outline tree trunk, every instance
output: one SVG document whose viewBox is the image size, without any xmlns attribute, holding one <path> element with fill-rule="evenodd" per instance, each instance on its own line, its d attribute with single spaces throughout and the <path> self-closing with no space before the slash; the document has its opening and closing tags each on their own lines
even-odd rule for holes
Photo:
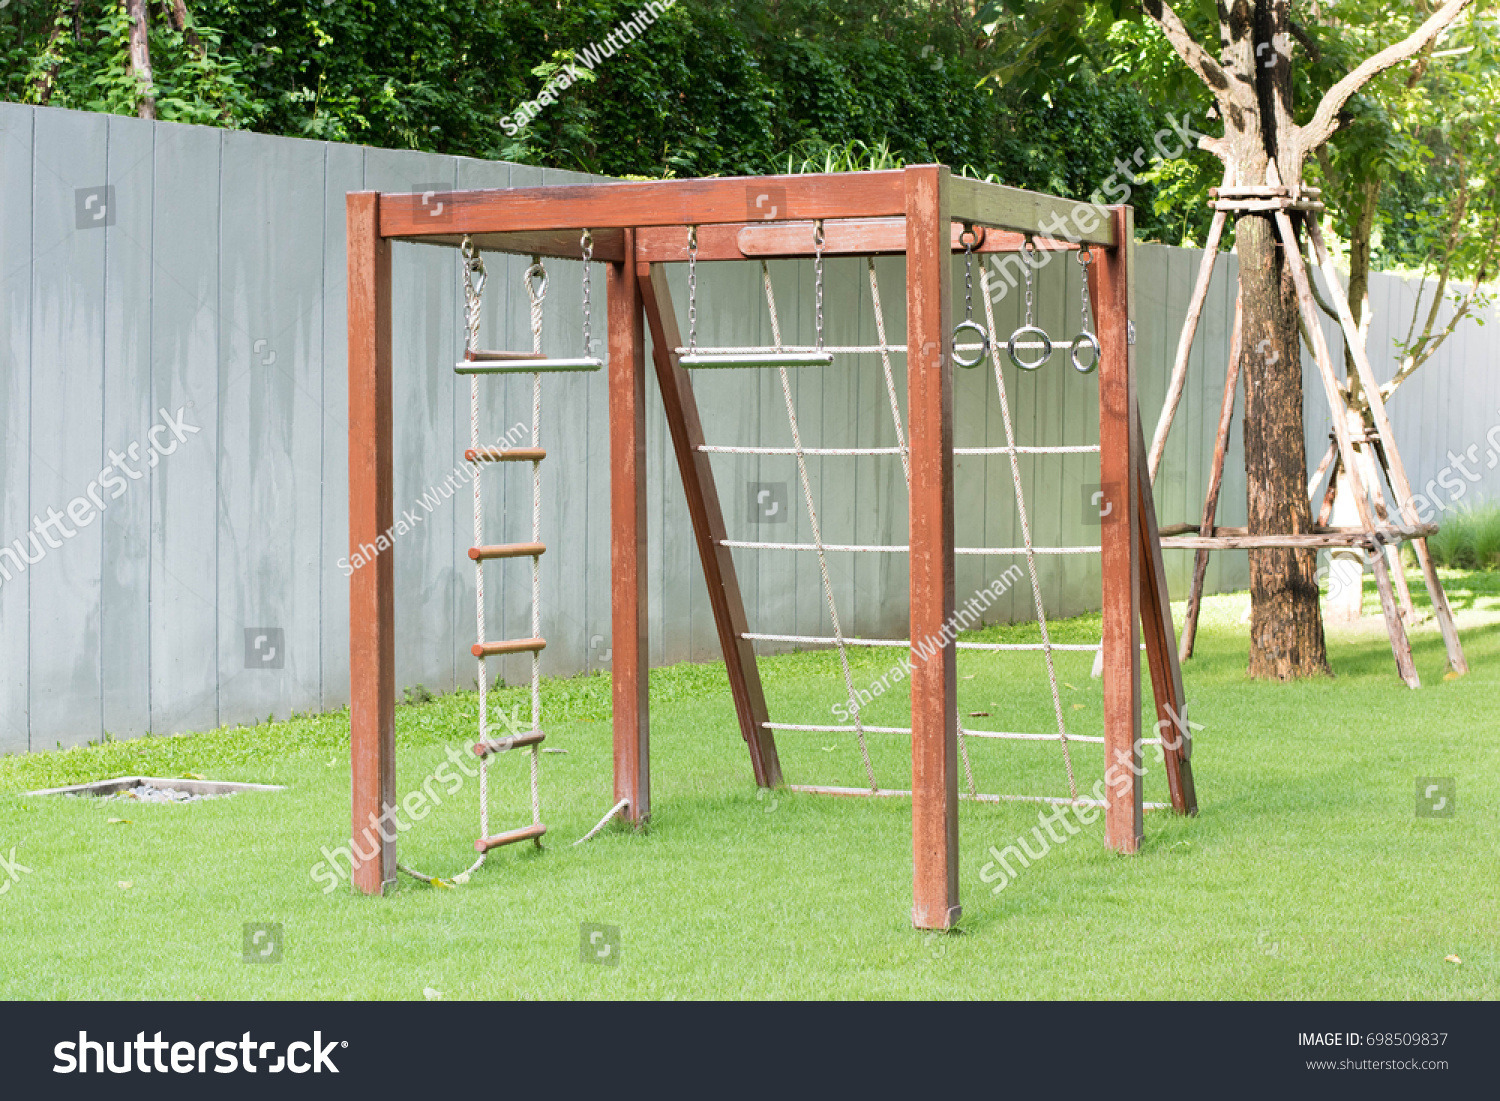
<svg viewBox="0 0 1500 1101">
<path fill-rule="evenodd" d="M 141 118 L 154 120 L 157 116 L 148 35 L 148 13 L 146 0 L 124 0 L 125 8 L 130 20 L 130 73 L 135 77 L 139 87 L 138 114 Z"/>
<path fill-rule="evenodd" d="M 1241 372 L 1245 382 L 1244 449 L 1247 480 L 1249 534 L 1304 534 L 1312 531 L 1312 518 L 1306 490 L 1307 468 L 1302 416 L 1303 402 L 1297 297 L 1271 217 L 1255 214 L 1240 216 L 1235 230 L 1243 306 Z M 1316 574 L 1315 550 L 1270 549 L 1249 551 L 1252 604 L 1249 676 L 1283 680 L 1329 673 Z"/>
</svg>

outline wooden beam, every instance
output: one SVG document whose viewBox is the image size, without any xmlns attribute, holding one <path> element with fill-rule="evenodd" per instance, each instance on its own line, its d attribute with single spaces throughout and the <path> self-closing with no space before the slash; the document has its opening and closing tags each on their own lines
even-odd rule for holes
<svg viewBox="0 0 1500 1101">
<path fill-rule="evenodd" d="M 1101 561 L 1103 588 L 1103 688 L 1106 776 L 1106 845 L 1121 853 L 1136 853 L 1143 833 L 1143 803 L 1140 776 L 1140 710 L 1139 609 L 1141 605 L 1141 561 L 1138 530 L 1141 501 L 1138 482 L 1139 418 L 1135 389 L 1134 348 L 1131 340 L 1133 309 L 1133 213 L 1129 207 L 1115 207 L 1112 212 L 1113 236 L 1123 244 L 1104 253 L 1091 268 L 1099 314 L 1100 470 L 1108 510 L 1101 520 Z"/>
<path fill-rule="evenodd" d="M 645 388 L 645 338 L 640 291 L 632 262 L 611 263 L 607 278 L 609 342 L 609 387 L 612 616 L 611 659 L 615 801 L 628 800 L 627 819 L 640 826 L 650 815 L 649 708 L 649 653 Z M 635 230 L 623 230 L 626 255 L 633 253 Z"/>
<path fill-rule="evenodd" d="M 618 228 L 745 223 L 774 208 L 778 220 L 798 220 L 893 216 L 903 213 L 904 194 L 901 171 L 583 184 L 541 187 L 455 191 L 443 195 L 448 204 L 440 219 L 421 203 L 421 195 L 387 193 L 380 196 L 380 225 L 382 236 L 401 239 L 590 228 L 595 232 Z"/>
<path fill-rule="evenodd" d="M 1237 294 L 1229 357 L 1209 481 L 1199 529 L 1200 534 L 1212 536 L 1231 430 L 1239 376 L 1242 333 L 1243 329 L 1242 300 Z M 1179 648 L 1179 662 L 1192 656 L 1205 582 L 1209 552 L 1207 548 L 1199 548 L 1195 554 L 1193 573 Z"/>
<path fill-rule="evenodd" d="M 689 373 L 676 364 L 675 349 L 683 345 L 663 267 L 638 261 L 636 268 L 641 298 L 651 336 L 653 358 L 660 389 L 722 649 L 741 732 L 748 745 L 756 783 L 763 787 L 781 786 L 782 776 L 772 731 L 765 725 L 769 719 L 752 643 L 744 638 L 748 626 L 731 550 L 723 545 L 726 529 L 708 454 L 698 450 L 705 440 Z"/>
<path fill-rule="evenodd" d="M 556 259 L 581 260 L 580 229 L 540 230 L 517 233 L 483 233 L 470 235 L 475 246 L 481 252 L 491 252 Z M 622 242 L 623 229 L 594 230 L 593 258 L 597 262 L 619 262 L 627 255 Z M 465 234 L 447 232 L 415 238 L 415 243 L 456 248 L 461 246 Z M 454 193 L 442 193 L 446 198 Z"/>
<path fill-rule="evenodd" d="M 1334 369 L 1311 288 L 1310 276 L 1303 261 L 1295 231 L 1288 213 L 1279 210 L 1275 218 L 1287 264 L 1293 277 L 1304 323 L 1313 343 L 1314 357 L 1323 383 L 1344 470 L 1352 491 L 1362 527 L 1370 532 L 1377 528 L 1368 497 L 1360 477 L 1349 429 L 1343 414 L 1347 409 Z M 1383 554 L 1369 557 L 1399 674 L 1412 689 L 1421 685 L 1415 668 L 1409 640 L 1397 609 L 1391 581 Z"/>
<path fill-rule="evenodd" d="M 1112 247 L 1117 241 L 1115 224 L 1109 208 L 961 177 L 951 177 L 951 217 L 957 221 L 1073 242 Z"/>
<path fill-rule="evenodd" d="M 812 221 L 786 222 L 777 221 L 700 226 L 698 258 L 699 262 L 812 257 Z M 904 255 L 906 247 L 905 218 L 866 218 L 826 221 L 824 256 Z M 637 235 L 636 258 L 652 262 L 684 262 L 688 259 L 687 228 L 683 226 L 644 228 Z M 973 251 L 980 253 L 1020 252 L 1026 235 L 976 226 L 979 241 Z M 1043 251 L 1068 251 L 1078 248 L 1074 243 L 1042 238 L 1035 243 Z M 963 224 L 954 222 L 950 231 L 953 252 L 962 253 Z"/>
<path fill-rule="evenodd" d="M 392 303 L 390 246 L 378 235 L 378 194 L 364 191 L 347 195 L 348 432 L 350 557 L 361 553 L 361 548 L 376 548 L 393 523 Z M 395 803 L 394 728 L 395 679 L 393 552 L 369 551 L 370 560 L 350 576 L 350 708 L 352 792 L 353 885 L 364 894 L 382 893 L 394 887 L 396 876 L 395 830 L 388 841 L 379 821 Z M 375 850 L 366 860 L 359 855 L 371 843 Z"/>
<path fill-rule="evenodd" d="M 1191 736 L 1186 713 L 1186 697 L 1177 653 L 1169 594 L 1156 524 L 1156 514 L 1144 438 L 1137 434 L 1138 545 L 1142 583 L 1140 613 L 1157 717 L 1156 732 L 1161 738 L 1170 799 L 1175 813 L 1191 815 L 1198 813 L 1191 764 Z M 1140 433 L 1140 419 L 1137 411 L 1136 428 Z"/>
<path fill-rule="evenodd" d="M 948 929 L 960 917 L 958 874 L 956 648 L 947 633 L 954 608 L 954 512 L 950 284 L 951 278 L 948 187 L 952 181 L 947 167 L 922 166 L 906 169 L 908 400 L 910 431 L 910 636 L 915 646 L 940 646 L 923 661 L 914 650 L 911 671 L 912 742 L 913 924 L 920 929 Z"/>
</svg>

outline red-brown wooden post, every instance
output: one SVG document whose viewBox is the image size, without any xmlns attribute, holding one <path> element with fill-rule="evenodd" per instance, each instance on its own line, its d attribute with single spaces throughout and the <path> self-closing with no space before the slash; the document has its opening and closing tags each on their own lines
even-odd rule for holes
<svg viewBox="0 0 1500 1101">
<path fill-rule="evenodd" d="M 614 798 L 629 800 L 627 819 L 639 826 L 650 814 L 647 562 L 644 328 L 639 289 L 633 262 L 635 231 L 627 228 L 624 232 L 624 260 L 610 265 L 607 278 L 609 345 L 608 377 L 611 469 L 612 675 L 614 756 Z"/>
<path fill-rule="evenodd" d="M 952 372 L 950 338 L 950 252 L 949 169 L 925 164 L 905 169 L 908 342 L 908 392 L 911 458 L 910 509 L 910 628 L 913 650 L 911 678 L 912 722 L 913 922 L 918 928 L 945 929 L 959 919 L 957 788 L 956 649 L 949 631 L 954 607 L 954 494 L 952 452 Z"/>
<path fill-rule="evenodd" d="M 350 577 L 350 700 L 352 787 L 353 883 L 364 894 L 382 893 L 394 887 L 396 876 L 395 828 L 388 826 L 388 839 L 379 820 L 395 803 L 394 725 L 395 681 L 393 553 L 372 551 L 393 523 L 393 451 L 390 245 L 379 234 L 379 193 L 364 192 L 347 195 L 349 458 L 350 558 L 362 552 L 368 561 Z"/>
<path fill-rule="evenodd" d="M 1132 260 L 1133 248 L 1133 210 L 1124 206 L 1114 208 L 1116 247 L 1102 251 L 1097 264 L 1098 334 L 1102 351 L 1099 369 L 1101 482 L 1104 496 L 1101 536 L 1103 595 L 1103 683 L 1106 766 L 1106 845 L 1124 854 L 1137 851 L 1143 832 L 1143 810 L 1140 777 L 1140 692 L 1139 617 L 1141 580 L 1139 471 L 1143 469 L 1134 373 Z"/>
</svg>

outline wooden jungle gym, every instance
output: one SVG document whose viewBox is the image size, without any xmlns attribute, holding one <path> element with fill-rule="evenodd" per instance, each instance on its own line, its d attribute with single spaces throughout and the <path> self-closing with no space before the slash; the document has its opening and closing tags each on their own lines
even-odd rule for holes
<svg viewBox="0 0 1500 1101">
<path fill-rule="evenodd" d="M 912 920 L 920 928 L 947 929 L 959 918 L 958 801 L 1018 799 L 1083 806 L 1069 767 L 1069 796 L 990 795 L 960 790 L 960 757 L 968 771 L 965 737 L 1049 739 L 1055 736 L 963 730 L 957 714 L 957 649 L 1042 649 L 1052 677 L 1052 649 L 1100 649 L 1103 661 L 1104 736 L 1070 740 L 1101 743 L 1112 770 L 1103 803 L 1108 847 L 1134 853 L 1143 834 L 1142 745 L 1161 745 L 1173 811 L 1196 813 L 1183 692 L 1136 396 L 1130 207 L 1098 207 L 953 176 L 945 166 L 921 165 L 894 171 L 738 179 L 697 179 L 453 192 L 443 195 L 447 214 L 436 224 L 411 195 L 365 192 L 348 195 L 350 547 L 375 544 L 393 525 L 392 240 L 416 241 L 464 249 L 466 286 L 483 273 L 479 252 L 512 253 L 584 262 L 584 333 L 589 325 L 589 260 L 606 265 L 608 360 L 594 359 L 586 334 L 582 358 L 547 358 L 541 351 L 540 302 L 546 275 L 530 279 L 534 342 L 530 353 L 478 350 L 473 317 L 461 374 L 530 373 L 539 407 L 543 373 L 604 369 L 609 391 L 614 809 L 639 826 L 651 815 L 647 645 L 645 436 L 647 335 L 742 734 L 760 787 L 782 786 L 775 731 L 848 729 L 861 739 L 874 727 L 801 727 L 771 722 L 759 675 L 750 629 L 731 551 L 742 547 L 835 552 L 858 550 L 910 554 L 909 639 L 880 644 L 911 647 L 911 790 L 862 789 L 803 787 L 799 790 L 845 795 L 910 795 L 914 862 Z M 705 442 L 690 373 L 706 367 L 781 369 L 795 446 L 778 454 L 833 454 L 801 443 L 785 370 L 825 366 L 837 351 L 822 345 L 821 267 L 824 256 L 905 256 L 905 346 L 881 344 L 899 446 L 909 483 L 909 545 L 852 548 L 823 543 L 813 514 L 814 546 L 748 544 L 729 541 L 710 459 L 717 449 Z M 1102 493 L 1099 547 L 1034 548 L 979 548 L 954 548 L 953 369 L 991 357 L 1004 404 L 999 341 L 969 308 L 954 329 L 952 257 L 1015 251 L 1034 264 L 1038 249 L 1071 252 L 1084 267 L 1083 330 L 1072 349 L 1073 366 L 1100 392 L 1098 445 L 1046 448 L 1017 445 L 1006 406 L 1007 446 L 959 450 L 995 454 L 1097 452 Z M 1036 553 L 1097 553 L 1101 560 L 1103 635 L 1098 647 L 1050 644 L 1038 591 L 1042 644 L 986 647 L 954 642 L 955 552 L 1025 556 L 1034 577 Z M 365 830 L 396 806 L 394 573 L 389 549 L 351 577 L 351 714 L 354 832 Z M 757 349 L 698 348 L 694 273 L 698 262 L 813 258 L 818 274 L 818 340 L 812 348 L 783 346 L 766 277 L 776 346 Z M 532 541 L 494 546 L 483 542 L 477 482 L 474 559 L 480 586 L 479 640 L 473 648 L 483 692 L 486 656 L 533 654 L 533 729 L 516 737 L 488 739 L 482 703 L 479 757 L 528 746 L 532 751 L 533 823 L 504 833 L 489 833 L 484 799 L 478 851 L 542 836 L 534 757 L 541 733 L 534 657 L 544 646 L 533 583 L 533 638 L 499 641 L 484 638 L 482 571 L 486 560 L 520 557 L 535 561 L 544 552 L 538 522 L 544 452 L 534 431 L 531 448 L 479 448 L 476 414 L 471 463 L 531 462 L 534 473 Z M 354 885 L 365 894 L 387 891 L 398 875 L 395 839 L 378 831 L 374 855 L 356 861 Z M 1051 352 L 1050 337 L 1028 327 L 1010 338 L 1012 364 L 1034 370 Z M 685 347 L 667 285 L 665 264 L 690 267 L 689 332 Z M 1178 736 L 1141 739 L 1141 649 L 1148 658 L 1159 729 Z M 890 371 L 889 352 L 907 355 L 905 435 Z M 846 647 L 823 567 L 834 638 L 815 640 Z M 1046 349 L 1029 362 L 1016 349 Z M 777 200 L 769 210 L 756 200 L 770 192 Z M 1098 336 L 1087 326 L 1092 301 Z"/>
</svg>

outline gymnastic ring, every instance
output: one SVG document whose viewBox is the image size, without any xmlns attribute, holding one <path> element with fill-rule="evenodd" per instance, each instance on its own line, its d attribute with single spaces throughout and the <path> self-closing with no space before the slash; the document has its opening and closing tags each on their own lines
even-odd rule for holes
<svg viewBox="0 0 1500 1101">
<path fill-rule="evenodd" d="M 984 328 L 972 320 L 962 321 L 952 332 L 953 361 L 960 367 L 973 368 L 979 365 L 990 351 L 991 345 L 990 336 Z M 958 350 L 959 334 L 969 330 L 978 335 L 981 346 L 972 359 L 965 359 Z"/>
<path fill-rule="evenodd" d="M 1033 371 L 1043 366 L 1053 353 L 1053 345 L 1046 331 L 1036 326 L 1026 326 L 1015 331 L 1007 342 L 1007 353 L 1012 363 L 1021 370 Z M 1039 336 L 1044 348 L 1039 358 L 1033 361 L 1025 361 L 1017 353 L 1016 344 L 1019 339 L 1028 336 Z"/>
<path fill-rule="evenodd" d="M 1072 343 L 1070 351 L 1071 362 L 1076 370 L 1083 374 L 1089 374 L 1096 370 L 1102 356 L 1102 350 L 1099 342 L 1094 334 L 1085 331 L 1079 334 Z M 1094 356 L 1092 363 L 1085 365 L 1079 362 L 1079 352 L 1081 347 L 1091 348 Z"/>
</svg>

